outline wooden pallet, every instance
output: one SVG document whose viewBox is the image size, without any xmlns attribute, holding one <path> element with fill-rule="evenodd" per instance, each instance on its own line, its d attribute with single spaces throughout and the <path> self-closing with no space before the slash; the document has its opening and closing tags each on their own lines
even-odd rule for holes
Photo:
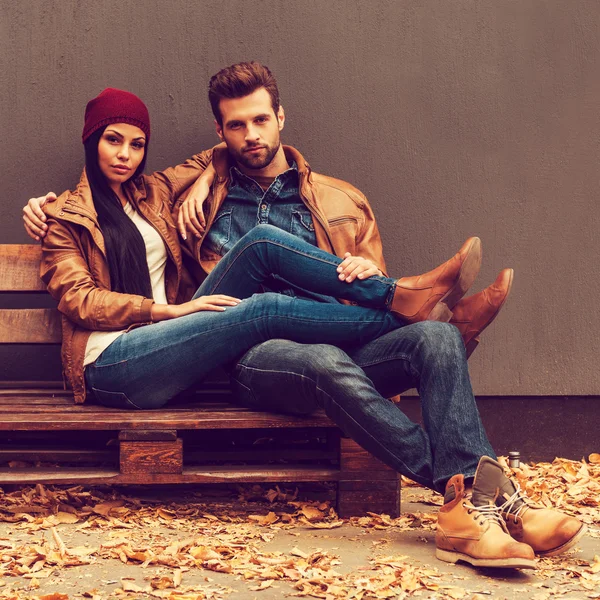
<svg viewBox="0 0 600 600">
<path fill-rule="evenodd" d="M 337 511 L 342 516 L 358 515 L 368 511 L 398 515 L 400 510 L 399 475 L 342 434 L 323 412 L 304 417 L 253 411 L 234 405 L 226 383 L 210 384 L 160 410 L 127 411 L 90 404 L 75 405 L 70 394 L 52 384 L 29 384 L 3 383 L 0 389 L 0 485 L 29 483 L 146 484 L 260 482 L 333 482 L 337 487 Z M 52 308 L 0 309 L 0 344 L 55 344 L 57 353 L 61 332 L 59 314 Z M 0 292 L 47 294 L 38 274 L 40 251 L 38 246 L 0 245 Z"/>
</svg>

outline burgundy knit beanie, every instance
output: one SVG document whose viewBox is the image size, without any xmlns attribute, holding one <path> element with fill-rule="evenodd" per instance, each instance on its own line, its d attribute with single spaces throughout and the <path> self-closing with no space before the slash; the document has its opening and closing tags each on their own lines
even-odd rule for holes
<svg viewBox="0 0 600 600">
<path fill-rule="evenodd" d="M 84 143 L 92 133 L 109 124 L 116 123 L 126 123 L 139 127 L 145 134 L 148 142 L 150 137 L 150 122 L 148 110 L 144 103 L 133 93 L 113 88 L 106 88 L 97 96 L 88 102 L 85 112 L 85 118 L 82 139 Z"/>
</svg>

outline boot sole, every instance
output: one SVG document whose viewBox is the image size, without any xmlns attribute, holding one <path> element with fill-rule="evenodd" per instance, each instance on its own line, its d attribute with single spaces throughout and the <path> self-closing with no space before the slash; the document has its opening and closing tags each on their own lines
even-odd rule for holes
<svg viewBox="0 0 600 600">
<path fill-rule="evenodd" d="M 478 274 L 481 266 L 482 259 L 481 242 L 480 238 L 475 237 L 461 266 L 457 280 L 453 286 L 443 295 L 427 317 L 427 320 L 432 320 L 448 322 L 452 317 L 452 313 L 451 309 L 458 303 L 472 285 Z"/>
<path fill-rule="evenodd" d="M 465 562 L 477 567 L 508 568 L 531 569 L 536 569 L 537 566 L 534 560 L 522 558 L 509 558 L 487 559 L 478 559 L 462 553 L 444 550 L 437 548 L 435 557 L 442 561 L 455 564 L 459 561 Z"/>
<path fill-rule="evenodd" d="M 536 552 L 536 556 L 545 557 L 554 556 L 565 552 L 573 547 L 583 536 L 587 531 L 587 527 L 584 523 L 582 526 L 576 534 L 568 541 L 564 544 L 554 549 L 543 551 Z"/>
</svg>

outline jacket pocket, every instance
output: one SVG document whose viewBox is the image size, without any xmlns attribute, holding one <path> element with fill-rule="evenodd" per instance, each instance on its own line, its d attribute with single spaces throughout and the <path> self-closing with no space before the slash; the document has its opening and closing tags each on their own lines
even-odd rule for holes
<svg viewBox="0 0 600 600">
<path fill-rule="evenodd" d="M 341 216 L 328 220 L 328 225 L 331 227 L 335 227 L 337 226 L 351 223 L 356 225 L 358 222 L 358 218 L 351 216 Z"/>
<path fill-rule="evenodd" d="M 92 387 L 92 391 L 97 401 L 104 406 L 112 408 L 127 409 L 131 410 L 132 409 L 138 410 L 142 408 L 130 401 L 126 394 L 119 392 L 111 392 Z"/>
</svg>

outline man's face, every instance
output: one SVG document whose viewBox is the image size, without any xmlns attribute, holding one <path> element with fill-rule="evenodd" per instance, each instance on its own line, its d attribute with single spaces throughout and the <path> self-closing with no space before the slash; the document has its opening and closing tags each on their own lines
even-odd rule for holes
<svg viewBox="0 0 600 600">
<path fill-rule="evenodd" d="M 222 126 L 216 123 L 216 130 L 222 141 L 226 142 L 228 150 L 234 159 L 242 166 L 251 170 L 258 170 L 263 169 L 271 163 L 280 147 L 280 132 L 283 128 L 285 119 L 283 108 L 280 107 L 277 116 L 272 108 L 270 95 L 265 88 L 260 88 L 251 94 L 242 98 L 228 99 L 222 99 L 219 104 L 222 117 Z"/>
</svg>

